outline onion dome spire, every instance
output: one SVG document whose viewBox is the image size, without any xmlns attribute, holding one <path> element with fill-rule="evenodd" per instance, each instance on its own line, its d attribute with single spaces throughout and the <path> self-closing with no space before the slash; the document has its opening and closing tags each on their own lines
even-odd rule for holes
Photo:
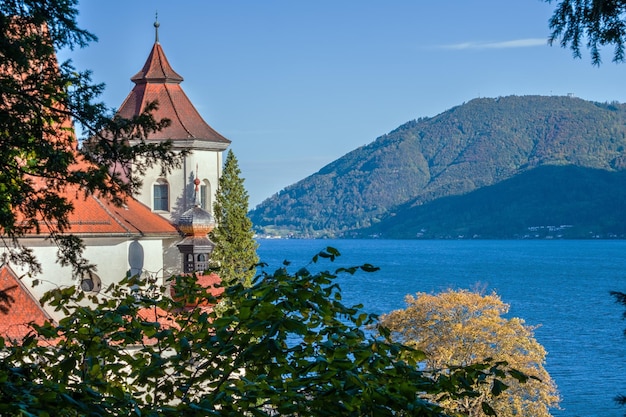
<svg viewBox="0 0 626 417">
<path fill-rule="evenodd" d="M 197 174 L 198 168 L 197 163 L 196 165 L 196 178 L 194 179 L 195 191 L 195 199 L 194 203 L 195 207 L 201 207 L 201 194 L 199 189 L 200 181 Z"/>
<path fill-rule="evenodd" d="M 212 215 L 201 207 L 200 196 L 200 181 L 197 175 L 197 166 L 196 169 L 196 177 L 194 181 L 195 189 L 195 206 L 182 214 L 179 220 L 178 225 L 179 230 L 186 235 L 184 240 L 177 245 L 183 257 L 183 271 L 187 273 L 203 271 L 208 269 L 209 259 L 211 253 L 215 245 L 207 236 L 215 228 L 215 221 Z"/>
<path fill-rule="evenodd" d="M 178 227 L 186 236 L 201 237 L 205 237 L 215 226 L 215 221 L 212 215 L 201 207 L 200 194 L 200 181 L 197 175 L 197 166 L 196 168 L 196 177 L 194 181 L 195 189 L 195 202 L 194 207 L 182 214 L 178 223 Z"/>
</svg>

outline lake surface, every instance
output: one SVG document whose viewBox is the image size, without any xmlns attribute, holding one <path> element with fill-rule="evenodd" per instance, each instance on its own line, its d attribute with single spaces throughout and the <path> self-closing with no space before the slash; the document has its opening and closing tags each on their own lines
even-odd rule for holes
<svg viewBox="0 0 626 417">
<path fill-rule="evenodd" d="M 611 417 L 624 416 L 626 409 L 615 404 L 614 397 L 619 394 L 626 395 L 626 339 L 623 332 L 626 322 L 622 318 L 623 308 L 609 295 L 609 291 L 626 291 L 626 241 L 533 241 L 369 240 L 276 240 L 260 240 L 258 253 L 262 261 L 269 264 L 268 272 L 280 266 L 284 260 L 291 261 L 291 271 L 306 265 L 316 253 L 328 246 L 338 249 L 342 254 L 334 263 L 320 262 L 323 269 L 333 270 L 341 266 L 355 266 L 367 263 L 380 267 L 378 272 L 340 279 L 344 302 L 348 304 L 363 304 L 366 312 L 380 314 L 404 307 L 404 295 L 419 292 L 439 292 L 447 289 L 474 288 L 478 285 L 488 292 L 495 290 L 510 307 L 509 317 L 520 317 L 530 325 L 540 325 L 534 336 L 548 351 L 546 368 L 558 386 L 562 397 L 561 410 L 551 410 L 554 416 L 594 416 Z"/>
</svg>

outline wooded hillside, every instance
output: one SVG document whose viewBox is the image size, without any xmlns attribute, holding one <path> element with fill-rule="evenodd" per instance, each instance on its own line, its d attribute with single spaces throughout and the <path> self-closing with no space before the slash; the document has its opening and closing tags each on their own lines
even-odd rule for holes
<svg viewBox="0 0 626 417">
<path fill-rule="evenodd" d="M 615 103 L 595 103 L 572 97 L 510 96 L 506 97 L 476 99 L 433 117 L 411 121 L 338 159 L 314 174 L 288 187 L 265 201 L 251 211 L 250 216 L 258 232 L 307 237 L 348 237 L 375 234 L 387 237 L 401 237 L 393 230 L 402 231 L 402 237 L 416 237 L 425 227 L 414 224 L 417 213 L 428 213 L 429 203 L 444 197 L 466 195 L 470 192 L 494 185 L 544 165 L 583 167 L 615 173 L 626 168 L 626 105 Z M 533 208 L 519 208 L 508 214 L 519 220 L 520 213 L 560 211 L 550 207 L 557 202 L 550 199 L 551 193 L 546 191 L 545 198 L 533 198 Z M 529 181 L 523 193 L 505 192 L 496 188 L 489 197 L 493 200 L 504 192 L 508 201 L 528 202 L 536 176 L 521 176 L 518 181 Z M 505 237 L 485 232 L 483 226 L 476 229 L 464 227 L 447 230 L 442 226 L 433 237 L 469 233 L 482 236 Z M 464 223 L 454 220 L 456 216 L 467 217 L 463 205 L 456 209 L 445 209 L 445 218 L 456 225 Z M 586 201 L 584 194 L 575 190 L 580 181 L 569 181 L 567 187 L 581 204 Z M 533 218 L 531 224 L 520 225 L 522 231 L 525 227 L 548 225 L 548 219 Z M 600 188 L 610 194 L 618 191 L 610 187 L 589 185 L 591 189 Z M 545 170 L 539 184 L 549 186 L 550 177 Z M 429 224 L 442 224 L 442 219 L 430 218 Z M 601 177 L 588 173 L 591 182 Z M 615 178 L 615 187 L 623 179 Z M 597 206 L 594 210 L 603 210 L 606 206 Z M 605 216 L 601 212 L 589 217 Z M 557 171 L 559 176 L 569 171 Z M 605 198 L 596 196 L 596 202 Z"/>
</svg>

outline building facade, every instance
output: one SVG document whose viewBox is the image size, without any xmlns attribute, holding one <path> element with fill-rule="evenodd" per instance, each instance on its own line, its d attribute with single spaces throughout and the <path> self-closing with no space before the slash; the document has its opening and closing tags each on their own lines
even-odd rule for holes
<svg viewBox="0 0 626 417">
<path fill-rule="evenodd" d="M 68 233 L 80 237 L 85 245 L 84 258 L 96 267 L 94 275 L 79 277 L 73 276 L 71 268 L 58 264 L 56 255 L 57 247 L 46 238 L 45 231 L 23 237 L 22 244 L 32 250 L 41 267 L 41 273 L 31 274 L 27 268 L 8 264 L 0 266 L 0 293 L 15 301 L 10 306 L 3 306 L 0 296 L 0 314 L 5 307 L 11 311 L 0 324 L 0 333 L 17 339 L 29 331 L 28 321 L 59 320 L 61 314 L 42 307 L 37 301 L 48 290 L 58 287 L 77 286 L 87 292 L 96 293 L 130 275 L 149 275 L 162 283 L 173 274 L 179 274 L 188 269 L 178 246 L 184 238 L 177 225 L 184 213 L 197 212 L 210 219 L 215 194 L 222 169 L 222 153 L 231 142 L 218 133 L 204 121 L 180 86 L 183 78 L 172 69 L 158 40 L 158 23 L 155 23 L 156 34 L 155 42 L 141 71 L 130 79 L 136 84 L 120 107 L 118 113 L 121 117 L 130 118 L 140 115 L 149 103 L 156 101 L 159 108 L 152 113 L 156 120 L 170 119 L 169 126 L 158 132 L 153 132 L 146 138 L 148 142 L 172 141 L 175 150 L 191 150 L 179 168 L 164 176 L 159 166 L 150 169 L 143 178 L 143 187 L 136 198 L 129 198 L 124 206 L 118 207 L 108 200 L 95 195 L 85 196 L 79 189 L 68 189 L 65 197 L 74 204 L 74 211 L 70 214 Z M 210 275 L 202 279 L 218 282 L 220 278 Z M 208 255 L 210 248 L 205 244 L 203 255 Z M 193 254 L 200 248 L 185 248 Z"/>
<path fill-rule="evenodd" d="M 157 142 L 171 140 L 175 149 L 187 149 L 192 152 L 184 159 L 181 167 L 166 175 L 162 175 L 158 166 L 153 167 L 144 177 L 144 183 L 137 199 L 171 222 L 176 223 L 182 214 L 195 205 L 194 181 L 197 177 L 200 181 L 200 202 L 203 209 L 212 212 L 212 207 L 223 163 L 222 155 L 231 142 L 212 128 L 200 115 L 181 87 L 183 77 L 173 70 L 166 57 L 158 37 L 159 24 L 155 22 L 155 42 L 142 69 L 131 78 L 135 85 L 118 110 L 120 117 L 129 118 L 141 114 L 149 103 L 157 102 L 158 108 L 152 113 L 156 120 L 166 119 L 170 120 L 170 125 L 158 132 L 149 133 L 147 142 Z"/>
</svg>

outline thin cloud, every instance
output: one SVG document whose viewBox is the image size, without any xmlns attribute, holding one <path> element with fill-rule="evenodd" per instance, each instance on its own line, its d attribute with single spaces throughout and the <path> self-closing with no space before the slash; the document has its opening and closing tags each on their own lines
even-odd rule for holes
<svg viewBox="0 0 626 417">
<path fill-rule="evenodd" d="M 495 42 L 469 42 L 449 45 L 445 45 L 442 47 L 446 49 L 463 50 L 499 49 L 522 48 L 528 47 L 545 46 L 548 44 L 547 40 L 543 38 L 529 38 L 527 39 L 523 39 Z"/>
</svg>

